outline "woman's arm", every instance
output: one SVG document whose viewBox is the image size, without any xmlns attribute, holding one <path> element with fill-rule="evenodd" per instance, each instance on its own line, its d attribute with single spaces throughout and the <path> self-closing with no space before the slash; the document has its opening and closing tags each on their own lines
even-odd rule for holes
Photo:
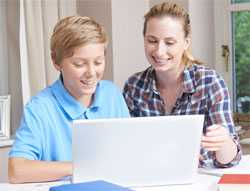
<svg viewBox="0 0 250 191">
<path fill-rule="evenodd" d="M 209 151 L 214 152 L 213 164 L 217 167 L 229 167 L 235 165 L 240 161 L 242 153 L 241 152 L 241 148 L 239 143 L 239 139 L 236 131 L 235 130 L 230 107 L 230 98 L 228 90 L 225 83 L 223 79 L 216 74 L 213 79 L 211 84 L 206 86 L 209 88 L 208 93 L 208 114 L 205 123 L 207 127 L 205 129 L 205 134 L 202 139 L 202 146 Z"/>
<path fill-rule="evenodd" d="M 15 158 L 9 158 L 8 170 L 9 182 L 12 183 L 20 183 L 35 182 L 52 181 L 57 180 L 66 176 L 71 176 L 72 174 L 72 163 L 70 162 L 50 162 L 46 161 L 30 160 L 23 158 L 17 158 L 13 157 Z"/>
</svg>

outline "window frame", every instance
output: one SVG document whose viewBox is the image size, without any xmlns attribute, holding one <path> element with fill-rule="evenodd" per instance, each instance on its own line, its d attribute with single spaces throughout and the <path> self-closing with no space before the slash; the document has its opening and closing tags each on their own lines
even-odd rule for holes
<svg viewBox="0 0 250 191">
<path fill-rule="evenodd" d="M 236 112 L 237 110 L 236 91 L 236 75 L 235 70 L 236 72 L 235 59 L 235 52 L 234 45 L 233 28 L 233 13 L 237 12 L 246 11 L 250 11 L 250 2 L 248 3 L 234 3 L 230 1 L 232 0 L 228 0 L 227 14 L 228 18 L 228 22 L 229 40 L 229 48 L 231 53 L 230 56 L 231 72 L 232 84 L 232 88 L 233 106 L 233 111 Z"/>
<path fill-rule="evenodd" d="M 4 96 L 0 96 L 0 141 L 9 139 L 10 137 L 10 95 L 6 95 Z"/>
</svg>

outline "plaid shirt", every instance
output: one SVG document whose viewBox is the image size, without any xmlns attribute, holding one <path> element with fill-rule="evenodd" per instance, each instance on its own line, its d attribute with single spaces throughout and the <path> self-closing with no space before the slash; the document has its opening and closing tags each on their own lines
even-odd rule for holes
<svg viewBox="0 0 250 191">
<path fill-rule="evenodd" d="M 201 148 L 200 152 L 201 156 L 199 166 L 204 168 L 229 167 L 237 164 L 240 160 L 242 154 L 238 136 L 237 136 L 232 119 L 230 107 L 230 100 L 228 91 L 223 79 L 217 75 L 215 71 L 207 68 L 203 66 L 194 64 L 184 70 L 184 87 L 182 95 L 177 100 L 170 114 L 165 113 L 164 103 L 156 86 L 156 77 L 155 72 L 152 67 L 150 67 L 144 71 L 133 75 L 126 82 L 123 93 L 129 109 L 131 116 L 137 117 L 142 116 L 152 116 L 175 115 L 204 114 L 205 118 L 203 133 L 206 133 L 206 128 L 214 124 L 220 124 L 228 128 L 229 132 L 237 146 L 238 152 L 234 160 L 227 164 L 221 164 L 216 160 L 214 152 Z"/>
</svg>

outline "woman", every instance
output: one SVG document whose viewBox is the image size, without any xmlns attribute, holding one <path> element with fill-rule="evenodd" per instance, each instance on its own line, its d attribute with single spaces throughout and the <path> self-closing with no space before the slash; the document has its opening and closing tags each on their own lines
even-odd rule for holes
<svg viewBox="0 0 250 191">
<path fill-rule="evenodd" d="M 200 167 L 228 167 L 237 164 L 241 157 L 241 149 L 238 141 L 238 137 L 235 131 L 231 115 L 229 99 L 229 93 L 223 80 L 215 71 L 200 65 L 199 61 L 195 60 L 188 51 L 190 44 L 190 22 L 188 13 L 181 7 L 176 4 L 168 3 L 164 3 L 153 6 L 145 16 L 144 27 L 143 31 L 145 52 L 147 58 L 151 66 L 144 71 L 135 74 L 129 78 L 124 87 L 124 96 L 132 116 L 149 116 L 172 115 L 205 114 L 204 133 L 202 140 L 202 146 L 200 158 Z"/>
<path fill-rule="evenodd" d="M 107 44 L 107 37 L 102 27 L 95 21 L 87 17 L 75 16 L 71 16 L 63 19 L 56 24 L 51 40 L 51 55 L 54 67 L 60 72 L 60 77 L 55 83 L 43 90 L 37 95 L 33 97 L 29 103 L 25 106 L 22 120 L 19 128 L 16 133 L 16 139 L 12 149 L 9 155 L 9 182 L 14 183 L 33 182 L 50 181 L 63 178 L 72 174 L 72 148 L 72 140 L 71 121 L 78 119 L 113 118 L 116 117 L 129 117 L 129 112 L 125 102 L 121 93 L 116 86 L 110 82 L 101 80 L 103 76 L 105 65 L 105 52 Z"/>
</svg>

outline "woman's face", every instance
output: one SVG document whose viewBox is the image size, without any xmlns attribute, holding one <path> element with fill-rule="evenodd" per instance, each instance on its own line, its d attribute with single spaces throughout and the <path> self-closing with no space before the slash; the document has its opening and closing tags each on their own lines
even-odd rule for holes
<svg viewBox="0 0 250 191">
<path fill-rule="evenodd" d="M 89 44 L 75 49 L 73 56 L 63 59 L 61 63 L 57 65 L 55 64 L 57 70 L 61 72 L 63 79 L 64 87 L 69 91 L 71 95 L 77 99 L 80 99 L 84 97 L 91 97 L 95 93 L 96 87 L 98 83 L 102 78 L 104 73 L 105 65 L 105 44 Z"/>
<path fill-rule="evenodd" d="M 184 69 L 181 61 L 184 51 L 188 49 L 190 42 L 189 38 L 185 38 L 182 21 L 179 19 L 165 16 L 165 17 L 156 18 L 152 18 L 148 20 L 147 26 L 144 38 L 144 43 L 145 53 L 147 58 L 149 62 L 153 67 L 157 71 L 162 71 L 173 70 L 178 71 Z"/>
</svg>

